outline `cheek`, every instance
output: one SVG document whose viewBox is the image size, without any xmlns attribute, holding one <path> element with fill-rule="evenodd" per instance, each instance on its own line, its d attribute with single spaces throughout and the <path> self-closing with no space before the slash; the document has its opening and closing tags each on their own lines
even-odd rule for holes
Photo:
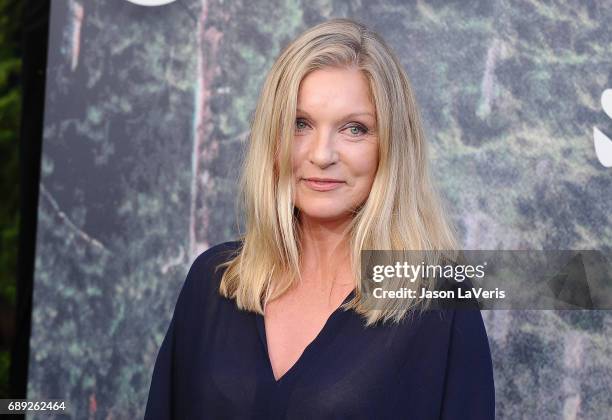
<svg viewBox="0 0 612 420">
<path fill-rule="evenodd" d="M 374 153 L 372 157 L 368 160 L 367 165 L 367 172 L 370 179 L 370 182 L 372 182 L 374 178 L 377 171 L 378 163 L 378 154 Z"/>
<path fill-rule="evenodd" d="M 372 183 L 376 173 L 378 164 L 378 157 L 377 148 L 369 148 L 366 150 L 361 150 L 351 156 L 351 166 L 353 174 L 361 183 L 370 184 Z"/>
<path fill-rule="evenodd" d="M 367 162 L 370 163 L 367 167 L 362 167 L 363 171 L 358 178 L 357 185 L 357 192 L 361 200 L 369 196 L 374 180 L 376 172 L 376 166 L 375 162 Z"/>
<path fill-rule="evenodd" d="M 314 170 L 317 169 L 310 160 L 309 156 L 310 154 L 310 146 L 308 143 L 308 139 L 304 138 L 300 138 L 292 144 L 291 155 L 291 161 L 293 172 L 294 177 L 299 176 L 310 173 Z"/>
<path fill-rule="evenodd" d="M 304 159 L 304 152 L 300 149 L 296 143 L 293 143 L 290 152 L 289 161 L 294 176 L 296 171 L 302 164 Z M 276 171 L 280 166 L 279 164 L 280 160 L 280 156 L 277 155 L 274 162 Z"/>
<path fill-rule="evenodd" d="M 304 154 L 303 147 L 300 147 L 300 142 L 296 141 L 294 141 L 291 151 L 291 158 L 292 166 L 294 170 L 300 167 L 301 164 L 304 158 Z"/>
</svg>

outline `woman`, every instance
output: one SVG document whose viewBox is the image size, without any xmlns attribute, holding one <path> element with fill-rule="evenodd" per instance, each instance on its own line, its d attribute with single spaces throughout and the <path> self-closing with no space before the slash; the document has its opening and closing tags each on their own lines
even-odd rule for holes
<svg viewBox="0 0 612 420">
<path fill-rule="evenodd" d="M 194 262 L 182 287 L 170 326 L 157 357 L 145 415 L 146 419 L 235 418 L 329 418 L 494 419 L 494 393 L 491 357 L 481 313 L 476 310 L 426 310 L 419 300 L 383 303 L 375 308 L 360 279 L 360 251 L 365 249 L 396 250 L 456 250 L 454 235 L 444 216 L 428 176 L 426 146 L 413 93 L 401 63 L 378 35 L 352 20 L 334 19 L 308 30 L 288 46 L 274 64 L 266 80 L 254 116 L 242 180 L 247 230 L 241 241 L 222 243 L 202 253 Z"/>
</svg>

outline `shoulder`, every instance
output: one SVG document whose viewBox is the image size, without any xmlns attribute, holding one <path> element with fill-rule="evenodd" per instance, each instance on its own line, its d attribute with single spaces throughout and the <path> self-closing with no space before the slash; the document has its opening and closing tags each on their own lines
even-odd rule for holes
<svg viewBox="0 0 612 420">
<path fill-rule="evenodd" d="M 476 308 L 460 308 L 431 309 L 406 319 L 408 327 L 402 329 L 412 341 L 415 335 L 420 346 L 430 348 L 432 352 L 435 348 L 448 350 L 444 354 L 461 360 L 474 362 L 478 360 L 490 363 L 490 351 L 489 342 L 483 318 L 480 310 Z"/>
<path fill-rule="evenodd" d="M 468 308 L 455 308 L 453 311 L 454 315 L 453 324 L 453 330 L 454 338 L 464 340 L 468 343 L 471 343 L 475 346 L 486 346 L 486 350 L 488 353 L 488 339 L 484 322 L 480 309 Z"/>
<path fill-rule="evenodd" d="M 221 243 L 213 246 L 197 256 L 192 264 L 191 269 L 202 270 L 214 268 L 218 265 L 228 261 L 235 256 L 241 250 L 242 242 L 238 240 Z"/>
<path fill-rule="evenodd" d="M 473 297 L 457 299 L 452 299 L 450 304 L 453 316 L 452 325 L 452 340 L 456 347 L 460 346 L 467 351 L 490 357 L 488 339 L 484 322 L 480 308 L 480 304 L 477 299 Z M 472 282 L 467 279 L 464 282 L 456 283 L 455 291 L 462 289 L 464 294 L 473 288 Z"/>
<path fill-rule="evenodd" d="M 218 244 L 199 254 L 192 263 L 187 274 L 180 293 L 177 305 L 184 306 L 188 305 L 195 300 L 207 299 L 218 295 L 218 286 L 224 270 L 219 266 L 228 261 L 238 253 L 241 247 L 242 241 L 230 241 Z"/>
</svg>

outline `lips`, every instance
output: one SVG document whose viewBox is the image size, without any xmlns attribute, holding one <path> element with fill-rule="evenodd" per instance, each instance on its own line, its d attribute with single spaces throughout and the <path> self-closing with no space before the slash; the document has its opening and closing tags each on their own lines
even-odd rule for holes
<svg viewBox="0 0 612 420">
<path fill-rule="evenodd" d="M 313 190 L 321 192 L 330 191 L 338 188 L 344 184 L 344 181 L 328 178 L 302 178 L 307 187 Z"/>
</svg>

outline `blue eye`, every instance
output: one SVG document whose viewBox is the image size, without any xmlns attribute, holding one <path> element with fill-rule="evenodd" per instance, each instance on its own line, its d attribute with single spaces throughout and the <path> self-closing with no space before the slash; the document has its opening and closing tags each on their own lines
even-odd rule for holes
<svg viewBox="0 0 612 420">
<path fill-rule="evenodd" d="M 296 119 L 295 128 L 299 131 L 304 130 L 306 127 L 307 129 L 307 123 L 302 119 Z"/>
<path fill-rule="evenodd" d="M 354 137 L 361 135 L 367 134 L 368 132 L 367 128 L 366 128 L 359 124 L 355 124 L 348 127 L 346 128 L 350 130 L 349 133 Z"/>
</svg>

